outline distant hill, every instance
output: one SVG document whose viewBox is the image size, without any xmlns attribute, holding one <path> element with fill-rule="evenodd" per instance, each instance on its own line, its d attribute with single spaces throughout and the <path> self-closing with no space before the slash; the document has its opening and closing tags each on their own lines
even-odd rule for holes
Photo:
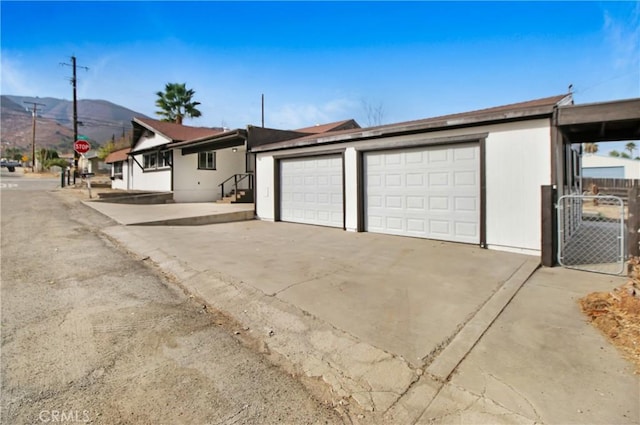
<svg viewBox="0 0 640 425">
<path fill-rule="evenodd" d="M 0 120 L 2 148 L 9 146 L 23 148 L 27 151 L 31 148 L 32 138 L 32 115 L 30 102 L 35 102 L 46 105 L 39 107 L 36 124 L 36 147 L 54 148 L 61 153 L 67 153 L 72 151 L 73 139 L 73 103 L 67 100 L 52 98 L 38 98 L 23 96 L 1 95 Z M 114 135 L 117 140 L 124 133 L 129 133 L 131 129 L 131 121 L 133 117 L 148 117 L 143 114 L 104 100 L 91 100 L 83 99 L 78 101 L 78 133 L 89 138 L 93 147 L 101 145 L 110 140 Z"/>
</svg>

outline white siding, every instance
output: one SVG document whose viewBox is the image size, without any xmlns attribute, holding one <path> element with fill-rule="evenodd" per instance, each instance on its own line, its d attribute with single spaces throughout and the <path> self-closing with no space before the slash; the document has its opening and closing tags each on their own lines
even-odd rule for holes
<svg viewBox="0 0 640 425">
<path fill-rule="evenodd" d="M 624 167 L 624 179 L 640 179 L 640 160 L 636 160 L 623 158 L 619 158 L 599 155 L 587 154 L 583 154 L 582 159 L 582 168 L 593 168 L 616 167 Z"/>
<path fill-rule="evenodd" d="M 391 137 L 383 139 L 292 149 L 280 152 L 258 153 L 256 163 L 257 216 L 262 220 L 274 220 L 274 155 L 289 155 L 319 153 L 340 148 L 345 148 L 345 222 L 348 230 L 355 230 L 358 216 L 357 203 L 357 150 L 364 151 L 385 143 L 401 143 L 481 133 L 487 133 L 485 158 L 486 162 L 486 240 L 489 248 L 536 255 L 540 253 L 541 225 L 540 186 L 551 184 L 550 125 L 548 118 L 511 123 L 487 125 L 462 129 L 439 131 L 415 135 Z"/>
<path fill-rule="evenodd" d="M 182 155 L 181 149 L 174 149 L 173 153 L 174 165 L 174 201 L 179 202 L 208 202 L 215 201 L 221 198 L 221 191 L 219 185 L 230 177 L 235 174 L 245 173 L 245 157 L 246 151 L 244 147 L 238 147 L 235 153 L 232 148 L 216 150 L 216 170 L 198 170 L 198 154 Z M 225 190 L 229 191 L 232 185 L 225 185 Z"/>
</svg>

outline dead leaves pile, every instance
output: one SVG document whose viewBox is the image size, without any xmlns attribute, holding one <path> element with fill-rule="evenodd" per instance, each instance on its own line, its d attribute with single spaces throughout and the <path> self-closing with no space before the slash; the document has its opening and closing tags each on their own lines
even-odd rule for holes
<svg viewBox="0 0 640 425">
<path fill-rule="evenodd" d="M 610 292 L 595 292 L 587 295 L 579 300 L 582 310 L 589 318 L 592 324 L 603 332 L 613 344 L 619 348 L 636 366 L 636 373 L 640 373 L 640 258 L 635 258 L 630 261 L 631 268 L 630 281 Z"/>
</svg>

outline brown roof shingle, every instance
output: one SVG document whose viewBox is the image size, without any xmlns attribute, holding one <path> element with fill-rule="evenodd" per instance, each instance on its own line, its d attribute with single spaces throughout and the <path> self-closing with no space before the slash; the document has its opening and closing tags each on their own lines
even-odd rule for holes
<svg viewBox="0 0 640 425">
<path fill-rule="evenodd" d="M 223 132 L 223 128 L 192 127 L 174 123 L 145 118 L 134 117 L 133 121 L 152 131 L 157 132 L 165 136 L 175 142 L 195 139 L 214 135 Z"/>
<path fill-rule="evenodd" d="M 127 156 L 131 149 L 130 148 L 127 148 L 123 149 L 111 152 L 105 159 L 105 163 L 112 163 L 116 162 L 125 161 L 127 158 Z"/>
<path fill-rule="evenodd" d="M 388 135 L 403 131 L 432 131 L 437 129 L 452 128 L 459 126 L 469 126 L 483 123 L 507 120 L 527 119 L 533 116 L 551 115 L 554 107 L 572 101 L 571 94 L 563 94 L 522 102 L 483 109 L 429 118 L 365 128 L 360 128 L 312 134 L 299 138 L 257 147 L 251 150 L 262 151 L 292 147 L 298 147 L 321 143 L 329 143 Z"/>
<path fill-rule="evenodd" d="M 323 133 L 330 131 L 345 130 L 349 129 L 360 128 L 356 121 L 352 119 L 323 124 L 317 124 L 317 125 L 294 130 L 294 131 L 304 133 L 314 134 Z"/>
</svg>

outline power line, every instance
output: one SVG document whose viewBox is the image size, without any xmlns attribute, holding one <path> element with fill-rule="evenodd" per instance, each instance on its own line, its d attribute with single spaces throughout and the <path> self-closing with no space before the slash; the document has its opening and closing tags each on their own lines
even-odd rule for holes
<svg viewBox="0 0 640 425">
<path fill-rule="evenodd" d="M 35 170 L 35 151 L 36 129 L 36 118 L 38 107 L 43 107 L 47 105 L 41 103 L 35 102 L 30 102 L 22 101 L 24 103 L 32 105 L 32 172 L 36 171 Z"/>
<path fill-rule="evenodd" d="M 65 63 L 61 63 L 61 65 L 66 66 L 71 66 L 73 71 L 71 81 L 73 88 L 73 120 L 74 140 L 74 144 L 78 137 L 78 132 L 77 128 L 78 126 L 77 103 L 77 75 L 76 71 L 78 67 L 87 70 L 90 68 L 86 67 L 77 65 L 75 56 L 71 56 L 71 64 Z M 74 148 L 74 181 L 77 174 L 79 155 Z"/>
</svg>

